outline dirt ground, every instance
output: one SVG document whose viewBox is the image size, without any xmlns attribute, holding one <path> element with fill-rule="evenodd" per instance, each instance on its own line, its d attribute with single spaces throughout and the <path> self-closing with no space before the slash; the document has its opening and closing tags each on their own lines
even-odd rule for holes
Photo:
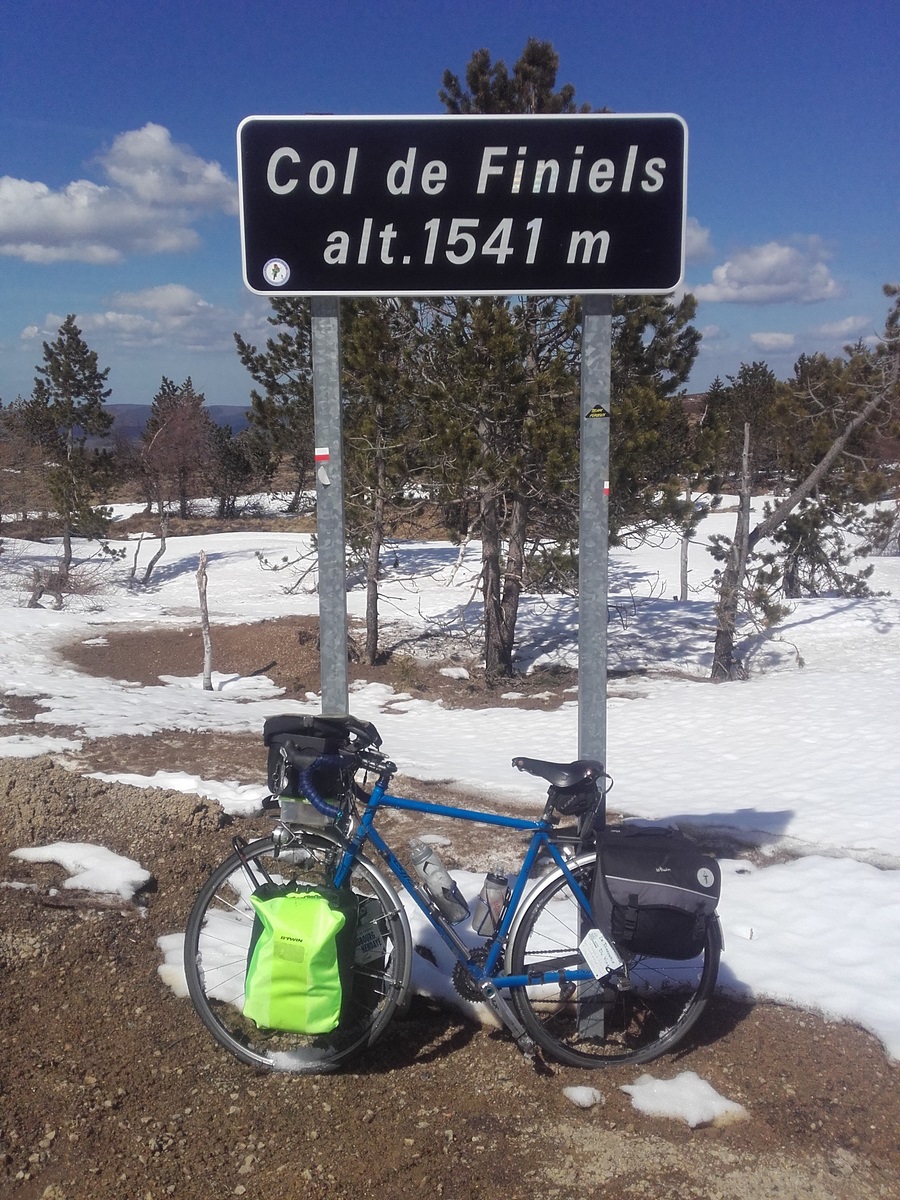
<svg viewBox="0 0 900 1200">
<path fill-rule="evenodd" d="M 900 1072 L 873 1038 L 856 1028 L 777 1006 L 715 1002 L 688 1045 L 646 1068 L 659 1078 L 693 1070 L 749 1111 L 745 1121 L 700 1129 L 637 1114 L 619 1085 L 633 1082 L 642 1068 L 613 1068 L 589 1074 L 565 1067 L 539 1073 L 524 1061 L 509 1038 L 420 1000 L 374 1049 L 342 1074 L 319 1078 L 257 1074 L 218 1049 L 190 1008 L 160 980 L 158 936 L 182 931 L 194 893 L 212 866 L 229 852 L 232 834 L 262 831 L 265 821 L 227 823 L 217 804 L 177 793 L 134 789 L 86 778 L 87 771 L 168 769 L 258 783 L 266 767 L 261 738 L 170 733 L 149 738 L 90 740 L 77 757 L 0 761 L 0 1196 L 28 1200 L 132 1200 L 234 1196 L 316 1200 L 509 1197 L 673 1198 L 810 1200 L 900 1198 Z M 262 671 L 300 695 L 319 684 L 315 637 L 307 622 L 275 622 L 215 632 L 216 670 Z M 64 870 L 11 858 L 8 851 L 58 840 L 95 842 L 138 860 L 154 877 L 137 902 L 103 904 L 93 896 L 60 889 Z M 184 674 L 185 633 L 110 636 L 106 646 L 71 647 L 69 660 L 101 676 L 152 682 L 158 674 Z M 406 690 L 470 705 L 496 701 L 477 681 L 450 680 L 398 658 L 378 670 Z M 586 1083 L 603 1091 L 605 1103 L 581 1110 L 563 1096 L 563 1087 Z M 450 862 L 480 869 L 484 846 L 453 839 Z M 26 733 L 38 702 L 7 697 L 3 704 Z"/>
</svg>

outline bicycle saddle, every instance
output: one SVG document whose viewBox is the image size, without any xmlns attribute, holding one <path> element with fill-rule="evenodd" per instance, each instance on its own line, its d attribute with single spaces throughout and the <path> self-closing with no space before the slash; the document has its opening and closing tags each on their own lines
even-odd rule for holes
<svg viewBox="0 0 900 1200">
<path fill-rule="evenodd" d="M 512 765 L 518 769 L 542 778 L 555 787 L 566 789 L 593 781 L 604 774 L 604 765 L 594 760 L 579 760 L 563 764 L 523 757 L 517 757 L 512 760 Z"/>
</svg>

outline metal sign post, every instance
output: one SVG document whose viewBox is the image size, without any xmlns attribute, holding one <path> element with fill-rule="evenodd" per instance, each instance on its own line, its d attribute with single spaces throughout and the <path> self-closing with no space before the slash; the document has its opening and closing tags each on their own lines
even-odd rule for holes
<svg viewBox="0 0 900 1200">
<path fill-rule="evenodd" d="M 582 301 L 581 415 L 579 536 L 578 757 L 593 759 L 606 765 L 607 733 L 606 699 L 607 677 L 608 574 L 608 523 L 611 351 L 611 298 L 607 296 L 583 296 Z M 579 1011 L 578 1027 L 582 1037 L 604 1037 L 606 1014 L 603 985 L 592 980 L 578 985 Z M 580 936 L 586 931 L 583 927 L 583 914 L 579 914 Z"/>
<path fill-rule="evenodd" d="M 311 302 L 311 332 L 315 441 L 320 663 L 323 716 L 348 716 L 348 688 L 346 568 L 344 508 L 339 299 L 314 296 Z"/>
<path fill-rule="evenodd" d="M 606 296 L 587 296 L 582 298 L 583 311 L 581 385 L 580 509 L 579 524 L 578 756 L 606 763 L 606 722 L 608 590 L 608 524 L 611 346 L 611 298 Z"/>
</svg>

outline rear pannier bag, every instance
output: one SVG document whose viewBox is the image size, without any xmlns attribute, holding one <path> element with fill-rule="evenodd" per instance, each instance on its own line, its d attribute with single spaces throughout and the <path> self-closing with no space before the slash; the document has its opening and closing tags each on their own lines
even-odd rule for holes
<svg viewBox="0 0 900 1200">
<path fill-rule="evenodd" d="M 305 1034 L 319 1034 L 333 1031 L 340 1022 L 342 1007 L 351 989 L 355 950 L 358 902 L 352 891 L 266 883 L 249 896 L 255 915 L 246 968 L 244 1014 L 260 1027 Z"/>
<path fill-rule="evenodd" d="M 638 955 L 684 960 L 700 955 L 704 947 L 708 918 L 715 913 L 720 894 L 721 878 L 718 861 L 702 853 L 690 840 L 675 830 L 642 829 L 625 826 L 608 828 L 597 834 L 597 862 L 591 900 L 594 917 L 603 932 L 622 950 Z"/>
</svg>

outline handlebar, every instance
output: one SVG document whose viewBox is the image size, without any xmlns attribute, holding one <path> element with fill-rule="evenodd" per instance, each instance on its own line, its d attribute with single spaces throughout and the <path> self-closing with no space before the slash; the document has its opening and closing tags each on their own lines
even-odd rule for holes
<svg viewBox="0 0 900 1200">
<path fill-rule="evenodd" d="M 341 749 L 335 754 L 321 754 L 310 762 L 308 756 L 287 745 L 284 749 L 287 758 L 298 770 L 300 790 L 316 810 L 334 821 L 341 816 L 343 810 L 340 806 L 332 804 L 322 796 L 313 779 L 313 772 L 323 769 L 354 770 L 361 767 L 391 774 L 396 770 L 395 765 L 376 750 L 369 748 L 358 751 Z"/>
<path fill-rule="evenodd" d="M 300 790 L 316 810 L 334 821 L 342 815 L 342 808 L 332 804 L 322 796 L 313 780 L 313 771 L 321 769 L 336 769 L 340 770 L 353 769 L 357 764 L 357 755 L 353 752 L 340 752 L 336 754 L 322 754 L 310 762 L 308 754 L 301 753 L 286 745 L 284 749 L 287 760 L 298 769 Z"/>
</svg>

